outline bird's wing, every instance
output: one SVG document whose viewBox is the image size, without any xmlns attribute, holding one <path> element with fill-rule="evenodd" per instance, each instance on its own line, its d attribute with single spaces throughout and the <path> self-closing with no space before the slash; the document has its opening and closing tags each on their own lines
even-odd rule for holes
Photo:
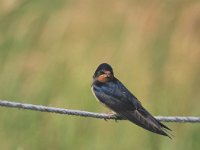
<svg viewBox="0 0 200 150">
<path fill-rule="evenodd" d="M 110 91 L 106 90 L 108 91 L 100 92 L 96 91 L 94 92 L 97 98 L 104 104 L 109 108 L 116 112 L 118 114 L 126 118 L 130 121 L 143 128 L 152 132 L 156 133 L 170 137 L 164 130 L 165 129 L 163 128 L 171 130 L 170 129 L 157 120 L 148 112 L 144 109 L 140 103 L 136 103 L 137 105 L 136 107 L 133 102 L 134 100 L 134 98 L 131 102 L 130 98 L 131 97 L 127 98 L 127 94 L 122 93 L 124 92 L 117 91 L 117 95 L 110 93 Z"/>
</svg>

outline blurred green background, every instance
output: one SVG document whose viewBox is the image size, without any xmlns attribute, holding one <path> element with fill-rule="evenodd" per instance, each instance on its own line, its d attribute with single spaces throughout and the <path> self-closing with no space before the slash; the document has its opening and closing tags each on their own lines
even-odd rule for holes
<svg viewBox="0 0 200 150">
<path fill-rule="evenodd" d="M 166 0 L 162 1 L 154 0 L 121 0 L 117 1 L 95 0 L 58 0 L 54 1 L 42 0 L 0 0 L 0 99 L 72 109 L 77 109 L 98 112 L 107 112 L 109 111 L 97 102 L 91 92 L 90 88 L 92 81 L 92 76 L 97 66 L 103 62 L 110 63 L 113 67 L 116 75 L 140 100 L 147 109 L 154 115 L 172 116 L 176 115 L 200 116 L 200 0 Z M 104 150 L 114 149 L 165 150 L 196 150 L 200 148 L 200 124 L 164 123 L 173 130 L 173 140 L 148 132 L 126 121 L 117 122 L 69 116 L 6 108 L 0 107 L 0 150 L 34 150 L 55 149 L 64 150 L 68 149 L 77 150 Z"/>
</svg>

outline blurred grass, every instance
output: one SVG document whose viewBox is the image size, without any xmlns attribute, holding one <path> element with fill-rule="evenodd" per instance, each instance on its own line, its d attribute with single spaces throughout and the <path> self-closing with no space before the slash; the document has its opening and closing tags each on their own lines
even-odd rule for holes
<svg viewBox="0 0 200 150">
<path fill-rule="evenodd" d="M 93 72 L 100 63 L 105 62 L 111 63 L 117 76 L 141 101 L 146 108 L 155 115 L 184 115 L 199 116 L 200 82 L 200 49 L 200 2 L 195 0 L 159 1 L 132 1 L 128 0 L 122 1 L 94 1 L 90 0 L 82 1 L 59 0 L 50 2 L 46 0 L 41 1 L 37 0 L 0 0 L 0 99 L 12 100 L 22 102 L 75 109 L 81 109 L 90 111 L 107 112 L 108 110 L 97 103 L 90 90 Z M 1 149 L 13 150 L 34 149 L 114 149 L 177 149 L 199 149 L 200 145 L 200 124 L 183 124 L 171 123 L 167 124 L 173 131 L 175 138 L 172 140 L 152 134 L 125 121 L 116 123 L 111 121 L 107 122 L 100 120 L 57 115 L 28 111 L 0 108 L 0 133 Z"/>
</svg>

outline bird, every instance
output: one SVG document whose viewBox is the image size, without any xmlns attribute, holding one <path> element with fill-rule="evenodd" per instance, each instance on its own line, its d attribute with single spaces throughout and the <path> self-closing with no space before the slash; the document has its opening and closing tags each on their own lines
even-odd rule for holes
<svg viewBox="0 0 200 150">
<path fill-rule="evenodd" d="M 143 128 L 154 133 L 165 136 L 171 138 L 171 137 L 168 132 L 172 130 L 152 116 L 142 105 L 140 101 L 127 89 L 114 75 L 114 73 L 112 67 L 107 63 L 103 63 L 99 65 L 94 73 L 93 78 L 93 82 L 91 86 L 92 92 L 98 101 L 99 101 L 116 114 Z"/>
</svg>

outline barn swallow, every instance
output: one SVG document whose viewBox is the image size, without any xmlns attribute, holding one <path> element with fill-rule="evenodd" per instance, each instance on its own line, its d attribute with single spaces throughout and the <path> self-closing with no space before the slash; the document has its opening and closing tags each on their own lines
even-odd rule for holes
<svg viewBox="0 0 200 150">
<path fill-rule="evenodd" d="M 121 83 L 114 75 L 112 67 L 108 64 L 107 63 L 103 63 L 98 66 L 93 76 L 92 91 L 95 97 L 102 103 L 117 114 L 137 125 L 145 129 L 154 133 L 162 135 L 167 136 L 171 138 L 168 134 L 167 130 L 172 130 L 170 129 L 155 118 L 144 108 L 139 100 Z"/>
</svg>

